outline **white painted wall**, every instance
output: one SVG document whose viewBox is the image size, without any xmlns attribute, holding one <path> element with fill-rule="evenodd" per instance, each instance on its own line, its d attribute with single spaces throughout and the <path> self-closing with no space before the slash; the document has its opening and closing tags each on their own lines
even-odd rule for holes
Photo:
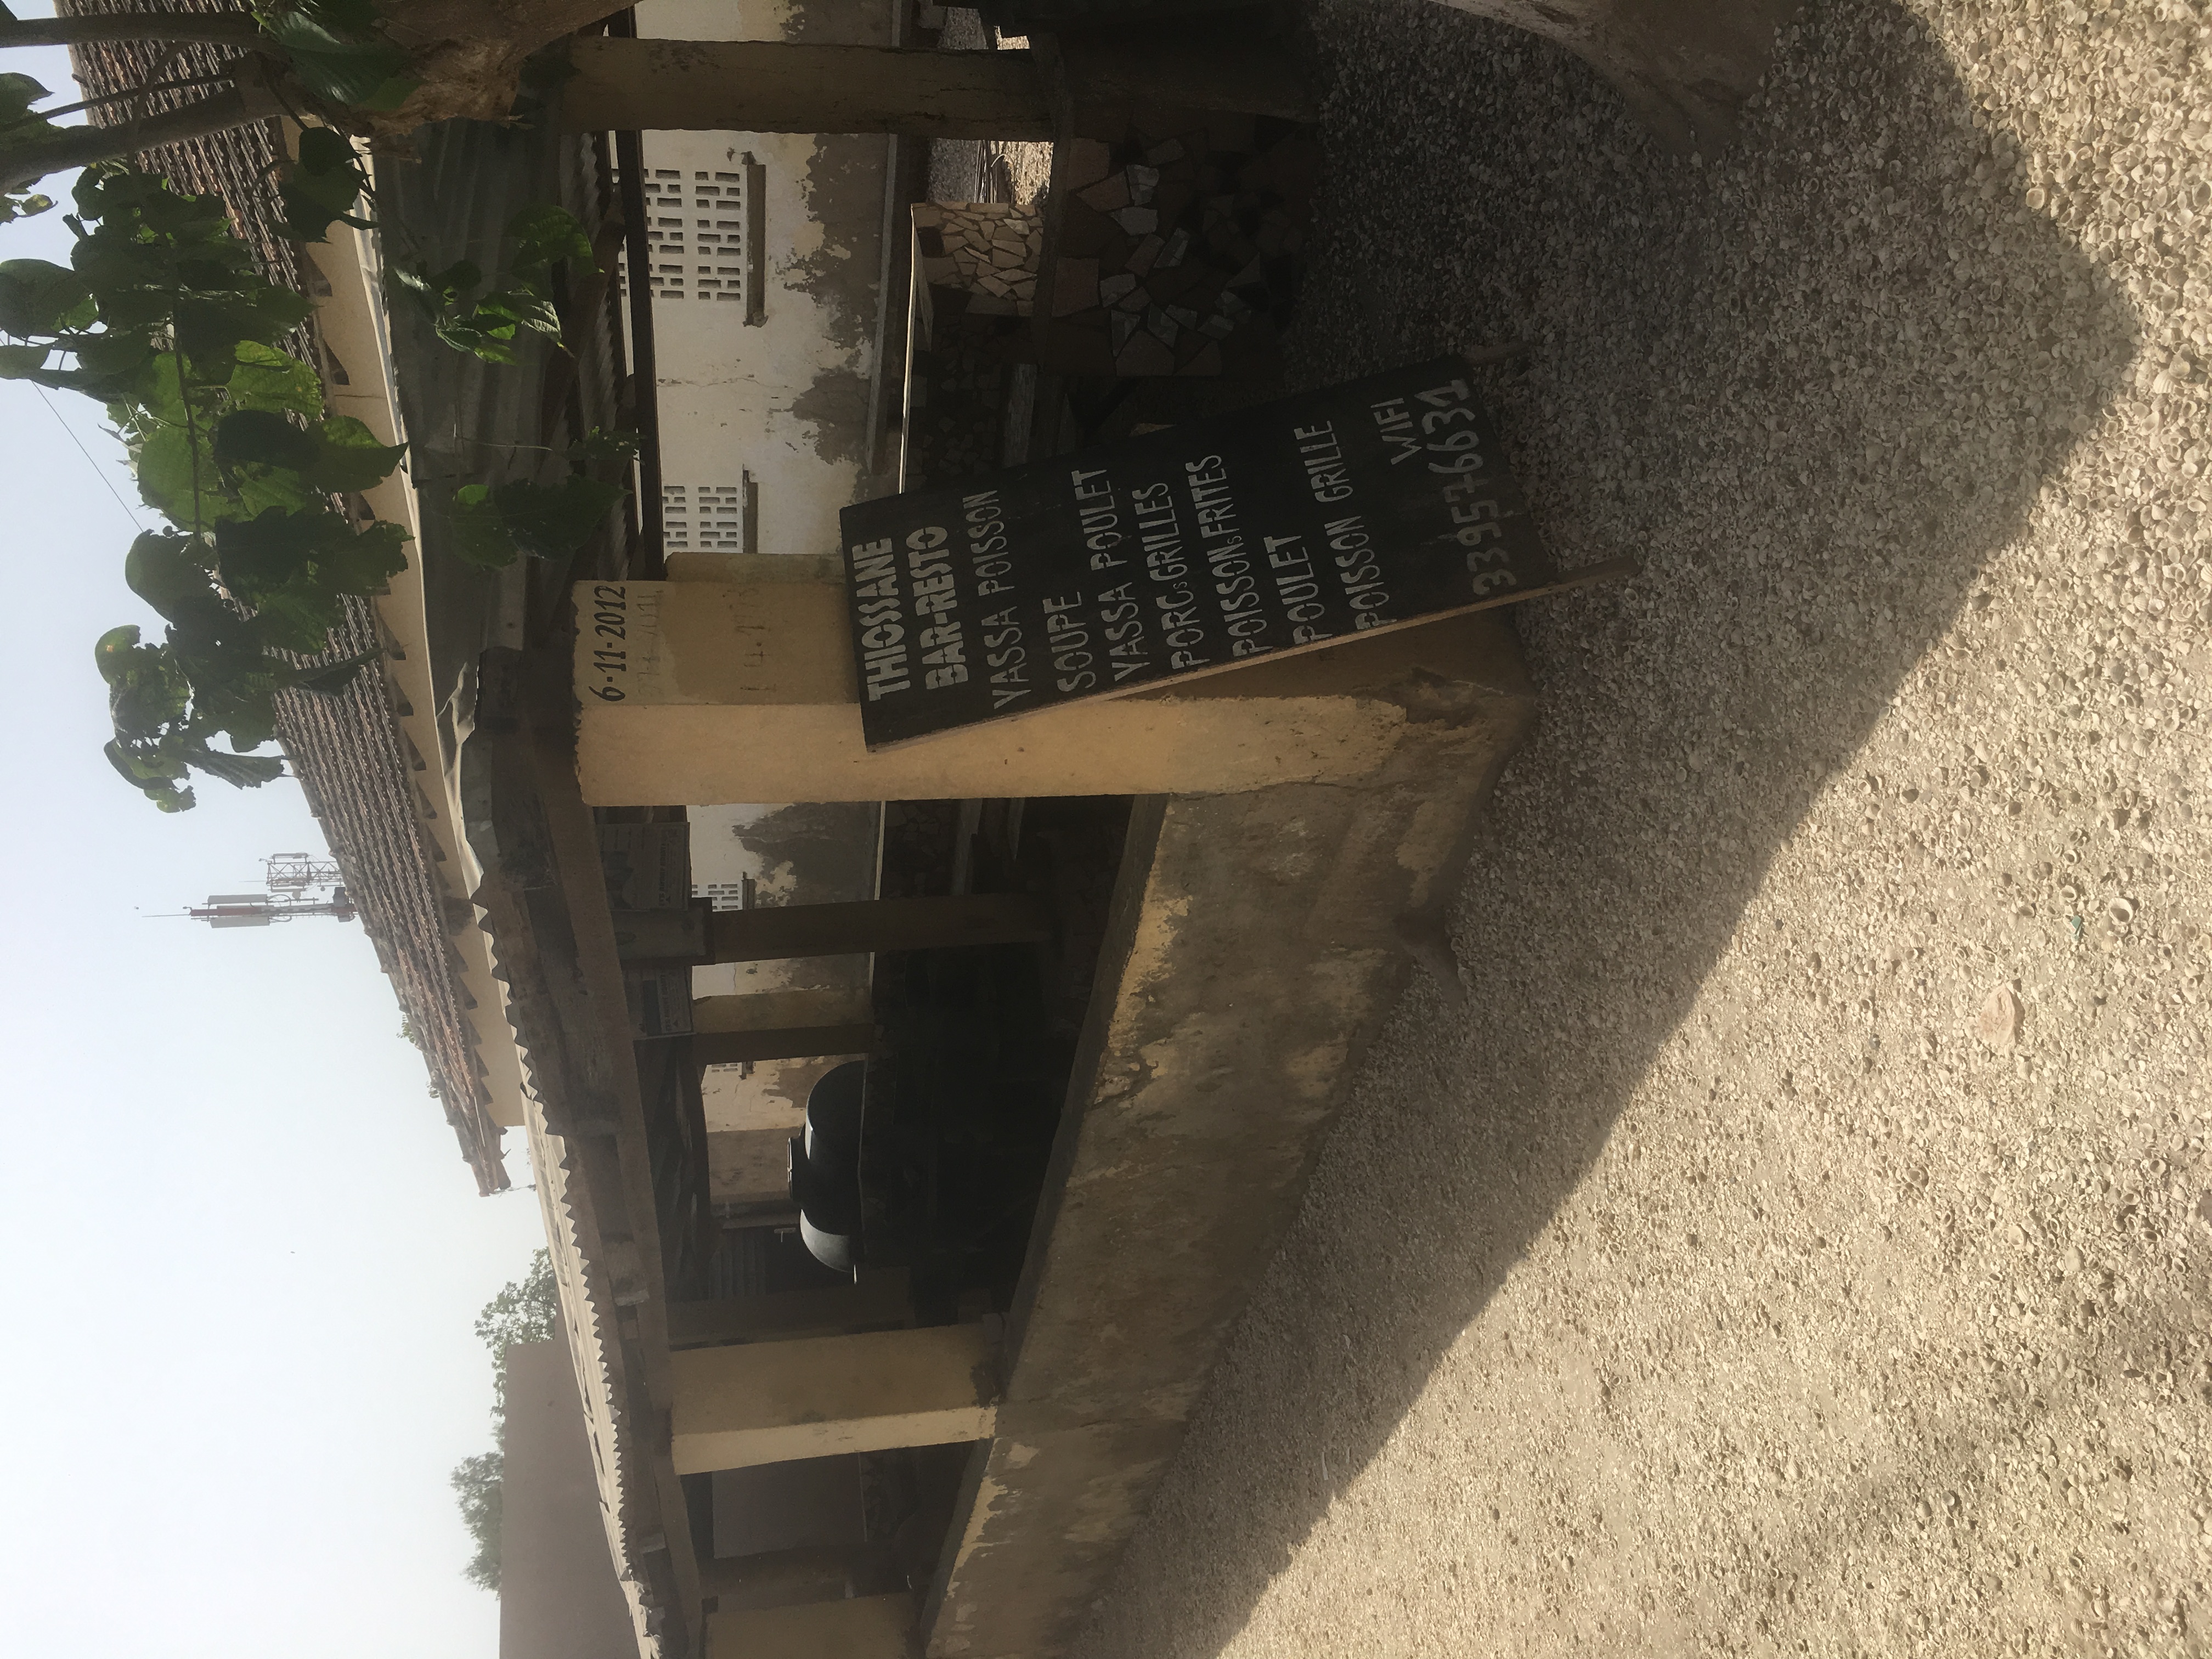
<svg viewBox="0 0 2212 1659">
<path fill-rule="evenodd" d="M 655 263 L 684 265 L 683 296 L 653 299 L 659 378 L 663 476 L 686 521 L 669 539 L 671 551 L 743 546 L 741 521 L 734 509 L 748 473 L 755 483 L 759 515 L 750 544 L 762 554 L 838 552 L 838 509 L 890 486 L 868 471 L 867 384 L 877 366 L 876 285 L 889 149 L 883 138 L 661 131 L 645 134 L 642 149 L 655 202 L 648 217 L 688 219 L 685 252 Z M 794 4 L 723 0 L 647 0 L 637 9 L 641 34 L 674 39 L 784 39 L 787 30 L 821 39 L 824 28 Z M 720 211 L 734 200 L 748 156 L 763 168 L 766 269 L 764 320 L 747 326 L 742 301 L 722 298 L 740 261 Z M 842 39 L 888 38 L 889 4 L 835 7 L 836 31 Z M 696 241 L 702 233 L 717 237 L 711 253 Z"/>
</svg>

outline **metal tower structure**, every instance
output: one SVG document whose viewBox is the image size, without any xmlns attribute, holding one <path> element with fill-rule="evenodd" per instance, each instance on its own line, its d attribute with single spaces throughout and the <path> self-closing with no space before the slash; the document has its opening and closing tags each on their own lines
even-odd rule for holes
<svg viewBox="0 0 2212 1659">
<path fill-rule="evenodd" d="M 264 860 L 266 890 L 259 893 L 211 895 L 204 906 L 190 908 L 187 915 L 214 927 L 265 927 L 305 916 L 326 916 L 342 921 L 354 921 L 358 913 L 349 897 L 337 863 L 303 852 L 274 854 Z"/>
</svg>

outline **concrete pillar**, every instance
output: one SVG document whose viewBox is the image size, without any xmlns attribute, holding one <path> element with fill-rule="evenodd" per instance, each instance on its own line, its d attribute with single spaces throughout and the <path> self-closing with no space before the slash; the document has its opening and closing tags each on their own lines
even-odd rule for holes
<svg viewBox="0 0 2212 1659">
<path fill-rule="evenodd" d="M 672 1355 L 672 1457 L 678 1474 L 696 1474 L 844 1453 L 963 1442 L 988 1437 L 995 1419 L 997 1391 L 992 1352 L 980 1325 L 957 1325 L 676 1351 Z"/>
<path fill-rule="evenodd" d="M 715 1613 L 706 1619 L 706 1659 L 908 1659 L 908 1640 L 916 1616 L 915 1598 L 902 1593 L 753 1610 Z"/>
<path fill-rule="evenodd" d="M 575 683 L 580 708 L 577 764 L 585 800 L 597 805 L 1230 793 L 1296 781 L 1347 782 L 1375 774 L 1420 726 L 1399 686 L 1453 680 L 1474 664 L 1465 643 L 1479 635 L 1443 622 L 1115 699 L 1077 703 L 869 752 L 863 739 L 842 579 L 807 561 L 727 556 L 726 580 L 581 585 Z M 763 572 L 779 562 L 806 569 Z"/>
</svg>

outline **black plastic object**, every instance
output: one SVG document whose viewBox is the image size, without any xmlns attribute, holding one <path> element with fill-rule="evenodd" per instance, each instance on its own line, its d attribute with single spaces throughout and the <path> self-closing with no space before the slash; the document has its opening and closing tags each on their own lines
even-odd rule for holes
<svg viewBox="0 0 2212 1659">
<path fill-rule="evenodd" d="M 791 1141 L 791 1184 L 793 1198 L 799 1208 L 801 1237 L 814 1258 L 832 1269 L 849 1272 L 858 1262 L 860 1225 L 860 1157 L 862 1098 L 867 1063 L 857 1060 L 838 1066 L 816 1082 L 807 1098 L 805 1136 Z"/>
</svg>

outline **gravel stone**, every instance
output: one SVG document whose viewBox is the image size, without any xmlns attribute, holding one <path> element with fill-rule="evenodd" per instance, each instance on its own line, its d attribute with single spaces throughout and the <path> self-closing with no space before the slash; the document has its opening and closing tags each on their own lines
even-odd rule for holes
<svg viewBox="0 0 2212 1659">
<path fill-rule="evenodd" d="M 2212 348 L 2212 33 L 2202 11 L 2159 0 L 1814 0 L 1787 30 L 1738 141 L 1717 156 L 1662 154 L 1577 61 L 1532 38 L 1431 3 L 1319 0 L 1310 13 L 1333 165 L 1292 362 L 1315 384 L 1457 347 L 1525 338 L 1531 357 L 1483 380 L 1541 523 L 1566 564 L 1632 552 L 1639 578 L 1525 607 L 1519 618 L 1542 701 L 1539 732 L 1501 781 L 1454 926 L 1467 1000 L 1414 986 L 1320 1163 L 1301 1218 L 1244 1318 L 1161 1493 L 1076 1652 L 1084 1659 L 1405 1655 L 2195 1655 L 2212 1613 L 2212 1205 L 2204 985 L 2211 936 L 2207 364 Z M 1992 985 L 2018 999 L 2016 1036 L 1993 1048 L 1976 1030 Z"/>
</svg>

